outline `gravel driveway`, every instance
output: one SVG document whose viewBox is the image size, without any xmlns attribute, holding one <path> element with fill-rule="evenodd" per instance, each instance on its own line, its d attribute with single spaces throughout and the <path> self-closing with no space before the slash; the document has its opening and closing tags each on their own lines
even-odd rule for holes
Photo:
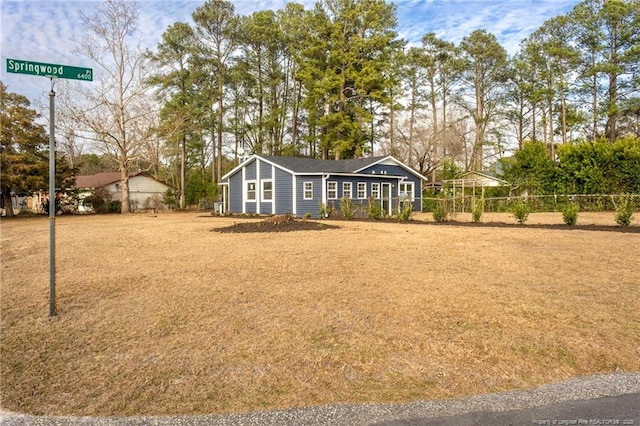
<svg viewBox="0 0 640 426">
<path fill-rule="evenodd" d="M 525 424 L 623 424 L 640 426 L 640 407 L 636 404 L 640 398 L 640 373 L 621 373 L 606 375 L 599 375 L 577 378 L 532 389 L 511 391 L 452 400 L 430 401 L 421 401 L 404 404 L 341 404 L 241 414 L 171 417 L 39 417 L 13 413 L 1 412 L 0 424 L 4 426 L 25 425 L 192 425 L 367 425 L 377 424 L 398 425 L 455 424 L 482 424 L 470 421 L 476 412 L 479 419 L 499 419 L 494 414 L 520 410 L 529 410 L 534 415 L 545 412 L 535 408 L 553 405 L 553 412 L 563 413 L 564 418 L 530 418 Z M 517 423 L 510 421 L 504 416 L 501 421 L 490 424 L 518 424 L 528 416 L 518 411 Z M 588 409 L 590 403 L 599 398 L 620 396 L 626 394 L 626 398 L 599 400 L 600 404 L 592 410 Z M 610 403 L 613 410 L 619 410 L 621 416 L 613 417 L 604 408 Z M 607 413 L 608 417 L 593 417 L 593 413 Z M 589 413 L 589 417 L 580 418 L 581 412 Z"/>
</svg>

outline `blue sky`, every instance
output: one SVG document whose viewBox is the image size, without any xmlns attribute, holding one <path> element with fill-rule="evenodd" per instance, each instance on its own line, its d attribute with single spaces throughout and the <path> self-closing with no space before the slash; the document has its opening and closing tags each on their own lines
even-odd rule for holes
<svg viewBox="0 0 640 426">
<path fill-rule="evenodd" d="M 0 53 L 2 61 L 0 78 L 10 91 L 26 95 L 33 102 L 46 103 L 50 84 L 47 78 L 6 73 L 6 58 L 93 68 L 91 60 L 73 53 L 76 46 L 74 40 L 82 37 L 82 23 L 80 10 L 91 16 L 101 1 L 94 0 L 0 0 Z M 438 37 L 456 43 L 476 29 L 484 29 L 494 34 L 510 54 L 516 53 L 520 42 L 539 27 L 547 19 L 567 13 L 577 4 L 579 0 L 396 0 L 399 37 L 417 44 L 425 33 L 434 32 Z M 139 26 L 143 47 L 155 50 L 162 34 L 168 26 L 178 21 L 191 22 L 191 15 L 205 0 L 139 0 L 140 14 Z M 258 10 L 272 9 L 277 10 L 284 7 L 286 0 L 234 0 L 234 4 L 237 14 L 246 15 Z M 312 8 L 316 0 L 297 0 L 308 8 Z"/>
</svg>

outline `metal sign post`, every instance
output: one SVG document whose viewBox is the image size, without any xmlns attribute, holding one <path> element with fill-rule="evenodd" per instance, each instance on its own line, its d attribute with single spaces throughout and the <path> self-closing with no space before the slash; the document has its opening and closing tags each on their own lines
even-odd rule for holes
<svg viewBox="0 0 640 426">
<path fill-rule="evenodd" d="M 49 316 L 56 316 L 55 283 L 55 216 L 56 212 L 55 171 L 55 121 L 55 102 L 54 79 L 51 77 L 51 90 L 49 94 L 50 115 L 49 160 L 49 212 L 50 246 L 50 284 L 49 288 L 50 296 Z"/>
<path fill-rule="evenodd" d="M 61 78 L 89 81 L 93 81 L 93 70 L 90 68 L 82 68 L 63 65 L 34 62 L 7 58 L 6 63 L 6 70 L 10 73 L 15 73 L 49 77 L 51 81 L 51 89 L 49 93 L 50 118 L 49 123 L 49 213 L 50 252 L 49 315 L 52 317 L 57 314 L 56 304 L 55 281 L 55 225 L 56 203 L 55 172 L 55 103 L 54 78 Z"/>
</svg>

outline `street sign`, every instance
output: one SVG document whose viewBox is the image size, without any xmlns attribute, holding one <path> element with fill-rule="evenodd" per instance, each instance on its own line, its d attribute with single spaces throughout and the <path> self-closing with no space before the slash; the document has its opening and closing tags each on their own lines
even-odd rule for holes
<svg viewBox="0 0 640 426">
<path fill-rule="evenodd" d="M 7 58 L 6 63 L 6 68 L 7 72 L 12 73 L 42 76 L 51 78 L 51 90 L 49 94 L 50 104 L 50 113 L 49 122 L 50 126 L 49 137 L 49 207 L 50 237 L 50 278 L 49 282 L 50 302 L 50 316 L 56 316 L 55 281 L 55 201 L 56 197 L 55 186 L 55 160 L 56 156 L 55 152 L 55 101 L 54 103 L 55 93 L 53 90 L 54 84 L 53 78 L 59 78 L 89 81 L 93 81 L 93 73 L 91 68 L 83 68 L 64 65 L 43 63 Z"/>
<path fill-rule="evenodd" d="M 91 68 L 85 68 L 56 64 L 52 64 L 13 59 L 7 58 L 6 63 L 6 68 L 7 72 L 12 73 L 35 75 L 40 76 L 89 81 L 93 81 L 93 72 Z"/>
</svg>

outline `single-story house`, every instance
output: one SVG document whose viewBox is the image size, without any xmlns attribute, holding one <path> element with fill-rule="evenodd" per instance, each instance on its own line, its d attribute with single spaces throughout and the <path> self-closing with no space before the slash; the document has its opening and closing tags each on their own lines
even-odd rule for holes
<svg viewBox="0 0 640 426">
<path fill-rule="evenodd" d="M 154 178 L 149 174 L 142 172 L 129 174 L 129 196 L 131 212 L 139 209 L 156 208 L 161 207 L 163 196 L 170 187 L 169 185 Z M 113 173 L 99 173 L 94 175 L 76 176 L 76 187 L 82 191 L 80 195 L 81 200 L 88 195 L 93 189 L 102 188 L 110 194 L 113 200 L 121 200 L 121 176 L 119 172 Z"/>
<path fill-rule="evenodd" d="M 422 182 L 427 179 L 408 166 L 390 156 L 385 156 L 344 160 L 321 160 L 309 158 L 256 155 L 251 156 L 221 178 L 220 186 L 223 194 L 222 211 L 226 213 L 271 215 L 276 214 L 290 214 L 297 217 L 301 217 L 308 213 L 315 217 L 320 217 L 322 206 L 332 206 L 337 209 L 342 198 L 350 198 L 354 204 L 368 205 L 370 199 L 379 202 L 382 209 L 386 214 L 391 215 L 401 202 L 411 202 L 415 211 L 420 211 L 422 204 Z"/>
</svg>

